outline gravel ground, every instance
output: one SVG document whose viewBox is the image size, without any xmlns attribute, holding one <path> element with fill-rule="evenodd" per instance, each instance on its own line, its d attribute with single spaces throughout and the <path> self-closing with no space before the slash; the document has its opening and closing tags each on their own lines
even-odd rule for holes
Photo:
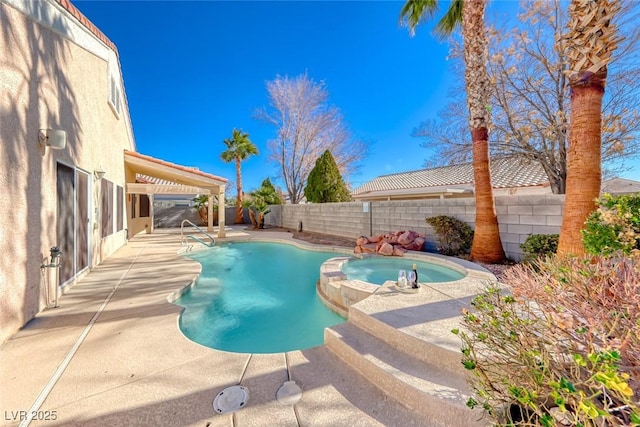
<svg viewBox="0 0 640 427">
<path fill-rule="evenodd" d="M 499 282 L 504 283 L 505 276 L 505 272 L 514 267 L 517 264 L 489 264 L 478 262 L 475 263 L 478 264 L 490 271 L 496 276 Z"/>
</svg>

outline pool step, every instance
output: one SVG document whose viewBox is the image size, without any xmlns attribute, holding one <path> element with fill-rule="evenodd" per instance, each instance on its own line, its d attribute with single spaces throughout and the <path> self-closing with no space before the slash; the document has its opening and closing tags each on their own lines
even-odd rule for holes
<svg viewBox="0 0 640 427">
<path fill-rule="evenodd" d="M 392 347 L 427 363 L 436 365 L 441 369 L 461 378 L 466 374 L 461 362 L 461 340 L 450 331 L 460 327 L 460 309 L 469 302 L 450 298 L 427 288 L 421 289 L 421 295 L 407 294 L 394 294 L 387 288 L 382 288 L 379 292 L 349 308 L 349 322 L 374 336 L 379 337 Z"/>
<path fill-rule="evenodd" d="M 390 344 L 376 337 L 349 321 L 333 327 L 325 329 L 325 345 L 347 365 L 366 378 L 385 393 L 394 398 L 408 408 L 424 416 L 432 425 L 449 426 L 484 426 L 487 424 L 478 421 L 481 412 L 469 410 L 465 404 L 470 394 L 466 382 L 462 376 L 452 375 L 447 371 L 395 348 Z"/>
</svg>

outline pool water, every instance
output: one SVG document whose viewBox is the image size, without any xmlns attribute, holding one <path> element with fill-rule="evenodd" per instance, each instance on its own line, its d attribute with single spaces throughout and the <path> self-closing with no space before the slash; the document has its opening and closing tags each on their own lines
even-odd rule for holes
<svg viewBox="0 0 640 427">
<path fill-rule="evenodd" d="M 344 322 L 344 318 L 325 307 L 316 295 L 316 284 L 321 264 L 328 259 L 340 255 L 336 253 L 307 251 L 287 244 L 240 242 L 219 245 L 209 250 L 189 255 L 202 264 L 202 271 L 196 285 L 175 302 L 185 307 L 179 322 L 182 332 L 190 339 L 203 345 L 220 350 L 244 353 L 273 353 L 308 348 L 323 344 L 323 328 Z"/>
<path fill-rule="evenodd" d="M 359 279 L 374 284 L 380 285 L 388 280 L 397 281 L 399 270 L 404 269 L 408 274 L 412 269 L 412 265 L 416 263 L 418 274 L 418 279 L 420 283 L 429 282 L 446 282 L 459 280 L 463 278 L 464 274 L 446 267 L 426 262 L 417 261 L 403 258 L 390 258 L 372 257 L 359 260 L 353 260 L 345 264 L 342 268 L 343 273 L 350 279 Z"/>
</svg>

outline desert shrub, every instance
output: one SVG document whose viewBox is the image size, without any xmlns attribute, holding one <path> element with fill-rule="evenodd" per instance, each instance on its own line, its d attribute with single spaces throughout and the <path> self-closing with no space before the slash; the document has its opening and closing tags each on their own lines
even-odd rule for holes
<svg viewBox="0 0 640 427">
<path fill-rule="evenodd" d="M 640 250 L 640 194 L 614 196 L 605 193 L 599 201 L 599 208 L 588 217 L 583 232 L 583 243 L 588 253 L 608 255 L 620 251 L 628 255 L 635 250 Z"/>
<path fill-rule="evenodd" d="M 453 217 L 442 215 L 433 217 L 426 218 L 426 222 L 433 227 L 439 241 L 438 251 L 446 255 L 457 256 L 469 253 L 473 239 L 473 231 L 469 225 Z"/>
<path fill-rule="evenodd" d="M 559 235 L 557 234 L 533 234 L 528 236 L 524 243 L 520 244 L 520 247 L 524 255 L 523 260 L 529 262 L 541 257 L 550 256 L 555 254 L 557 250 Z"/>
<path fill-rule="evenodd" d="M 640 270 L 637 261 L 628 257 L 580 259 L 562 259 L 555 257 L 537 261 L 538 267 L 522 264 L 506 272 L 506 282 L 512 285 L 512 295 L 494 286 L 474 299 L 471 309 L 463 313 L 463 329 L 452 331 L 462 338 L 463 365 L 470 371 L 469 381 L 476 395 L 468 401 L 468 406 L 481 408 L 498 425 L 537 426 L 589 426 L 640 425 L 639 393 L 640 389 Z"/>
</svg>

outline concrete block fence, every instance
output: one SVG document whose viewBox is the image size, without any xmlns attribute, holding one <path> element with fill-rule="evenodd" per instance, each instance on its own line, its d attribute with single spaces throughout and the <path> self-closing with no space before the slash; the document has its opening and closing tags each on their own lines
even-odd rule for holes
<svg viewBox="0 0 640 427">
<path fill-rule="evenodd" d="M 265 224 L 297 230 L 301 227 L 305 231 L 353 238 L 409 229 L 425 233 L 427 240 L 427 248 L 434 251 L 437 246 L 437 238 L 432 228 L 425 222 L 425 218 L 442 215 L 455 217 L 467 223 L 473 228 L 475 219 L 475 198 L 456 198 L 452 199 L 433 199 L 413 200 L 287 205 L 271 206 L 271 212 L 265 216 Z M 519 246 L 530 234 L 559 234 L 565 195 L 544 195 L 506 196 L 496 197 L 496 208 L 503 246 L 508 257 L 518 261 L 523 257 Z"/>
</svg>

